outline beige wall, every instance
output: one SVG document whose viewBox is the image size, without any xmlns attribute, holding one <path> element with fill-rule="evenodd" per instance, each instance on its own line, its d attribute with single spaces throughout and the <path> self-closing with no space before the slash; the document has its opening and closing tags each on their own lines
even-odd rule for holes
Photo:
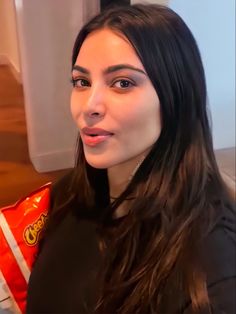
<svg viewBox="0 0 236 314">
<path fill-rule="evenodd" d="M 14 0 L 0 0 L 0 31 L 1 29 L 0 36 L 0 63 L 10 63 L 15 74 L 20 74 L 20 62 L 18 44 L 16 25 L 16 17 L 15 13 Z"/>
<path fill-rule="evenodd" d="M 5 56 L 6 50 L 6 45 L 5 40 L 6 38 L 4 30 L 5 21 L 5 17 L 3 3 L 4 5 L 3 0 L 0 0 L 0 31 L 1 29 L 0 34 L 0 57 L 4 54 Z"/>
</svg>

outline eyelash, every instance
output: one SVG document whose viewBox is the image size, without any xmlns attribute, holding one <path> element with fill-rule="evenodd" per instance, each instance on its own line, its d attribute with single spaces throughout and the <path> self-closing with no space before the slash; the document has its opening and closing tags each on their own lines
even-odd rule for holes
<svg viewBox="0 0 236 314">
<path fill-rule="evenodd" d="M 127 79 L 123 79 L 125 78 L 121 79 L 117 79 L 112 83 L 111 87 L 117 88 L 114 86 L 114 85 L 119 82 L 126 82 L 130 85 L 127 87 L 123 87 L 125 88 L 120 87 L 116 87 L 119 89 L 124 90 L 134 87 L 132 86 L 135 86 L 135 83 Z"/>
<path fill-rule="evenodd" d="M 86 87 L 90 85 L 89 81 L 85 79 L 81 78 L 71 78 L 70 82 L 71 82 L 74 88 L 82 88 Z M 77 84 L 79 81 L 83 81 L 88 83 L 89 85 L 81 86 L 77 86 Z"/>
<path fill-rule="evenodd" d="M 117 88 L 121 90 L 125 90 L 133 87 L 137 85 L 136 84 L 128 79 L 120 78 L 122 79 L 116 79 L 116 80 L 112 82 L 111 87 L 113 88 Z M 74 88 L 78 88 L 80 89 L 85 88 L 91 86 L 88 80 L 87 79 L 79 78 L 71 78 L 70 82 L 71 82 Z M 123 87 L 116 87 L 115 84 L 119 82 L 125 82 L 129 84 L 129 86 L 127 87 L 121 88 Z M 76 86 L 78 85 L 76 84 L 80 81 L 87 82 L 85 83 L 89 85 Z"/>
</svg>

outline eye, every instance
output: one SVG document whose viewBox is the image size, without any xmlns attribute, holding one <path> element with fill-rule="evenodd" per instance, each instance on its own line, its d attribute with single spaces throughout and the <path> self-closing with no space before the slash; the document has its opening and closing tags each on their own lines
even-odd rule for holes
<svg viewBox="0 0 236 314">
<path fill-rule="evenodd" d="M 81 78 L 73 78 L 72 77 L 71 82 L 73 86 L 74 87 L 78 88 L 82 88 L 90 86 L 90 82 L 88 80 Z"/>
<path fill-rule="evenodd" d="M 132 82 L 126 79 L 118 79 L 120 80 L 116 80 L 112 85 L 112 87 L 118 88 L 121 89 L 127 89 L 133 87 L 135 84 Z"/>
</svg>

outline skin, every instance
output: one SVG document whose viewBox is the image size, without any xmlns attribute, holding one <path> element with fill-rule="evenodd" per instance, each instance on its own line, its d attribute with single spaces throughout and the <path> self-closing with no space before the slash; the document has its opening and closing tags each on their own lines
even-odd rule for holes
<svg viewBox="0 0 236 314">
<path fill-rule="evenodd" d="M 73 88 L 71 96 L 71 109 L 72 115 L 80 131 L 84 127 L 98 127 L 114 134 L 105 141 L 92 147 L 83 143 L 85 158 L 90 165 L 96 168 L 106 168 L 108 172 L 110 195 L 116 197 L 121 193 L 126 186 L 134 170 L 147 154 L 160 135 L 161 127 L 160 102 L 157 94 L 148 77 L 144 68 L 133 47 L 125 37 L 108 29 L 103 29 L 91 33 L 85 40 L 78 55 L 72 74 Z"/>
</svg>

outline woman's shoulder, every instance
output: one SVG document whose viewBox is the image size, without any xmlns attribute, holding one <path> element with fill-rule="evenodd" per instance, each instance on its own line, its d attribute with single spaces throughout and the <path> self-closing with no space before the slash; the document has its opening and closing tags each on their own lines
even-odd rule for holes
<svg viewBox="0 0 236 314">
<path fill-rule="evenodd" d="M 50 199 L 49 210 L 49 219 L 51 216 L 53 221 L 55 217 L 61 221 L 66 214 L 71 213 L 79 219 L 92 220 L 96 223 L 100 215 L 100 211 L 93 208 L 92 210 L 88 209 L 86 205 L 80 199 L 79 193 L 79 189 L 76 184 L 76 173 L 77 169 L 70 169 L 64 176 L 51 185 Z"/>
<path fill-rule="evenodd" d="M 203 242 L 203 257 L 205 266 L 207 270 L 208 284 L 211 285 L 220 280 L 236 275 L 236 213 L 234 208 L 230 208 L 226 206 L 221 210 L 221 214 L 214 227 L 209 233 Z"/>
<path fill-rule="evenodd" d="M 234 209 L 226 207 L 222 209 L 220 217 L 214 227 L 204 240 L 203 246 L 202 257 L 207 279 L 208 292 L 211 305 L 212 305 L 213 313 L 231 313 L 235 313 L 236 309 L 236 302 L 235 298 L 236 292 L 236 213 Z"/>
<path fill-rule="evenodd" d="M 214 226 L 204 239 L 202 242 L 200 252 L 200 263 L 206 275 L 208 293 L 212 314 L 221 314 L 225 313 L 230 314 L 236 313 L 236 301 L 235 297 L 236 293 L 236 211 L 233 209 L 226 206 L 221 209 L 217 220 Z M 192 307 L 189 305 L 183 312 L 185 314 L 192 314 Z"/>
</svg>

